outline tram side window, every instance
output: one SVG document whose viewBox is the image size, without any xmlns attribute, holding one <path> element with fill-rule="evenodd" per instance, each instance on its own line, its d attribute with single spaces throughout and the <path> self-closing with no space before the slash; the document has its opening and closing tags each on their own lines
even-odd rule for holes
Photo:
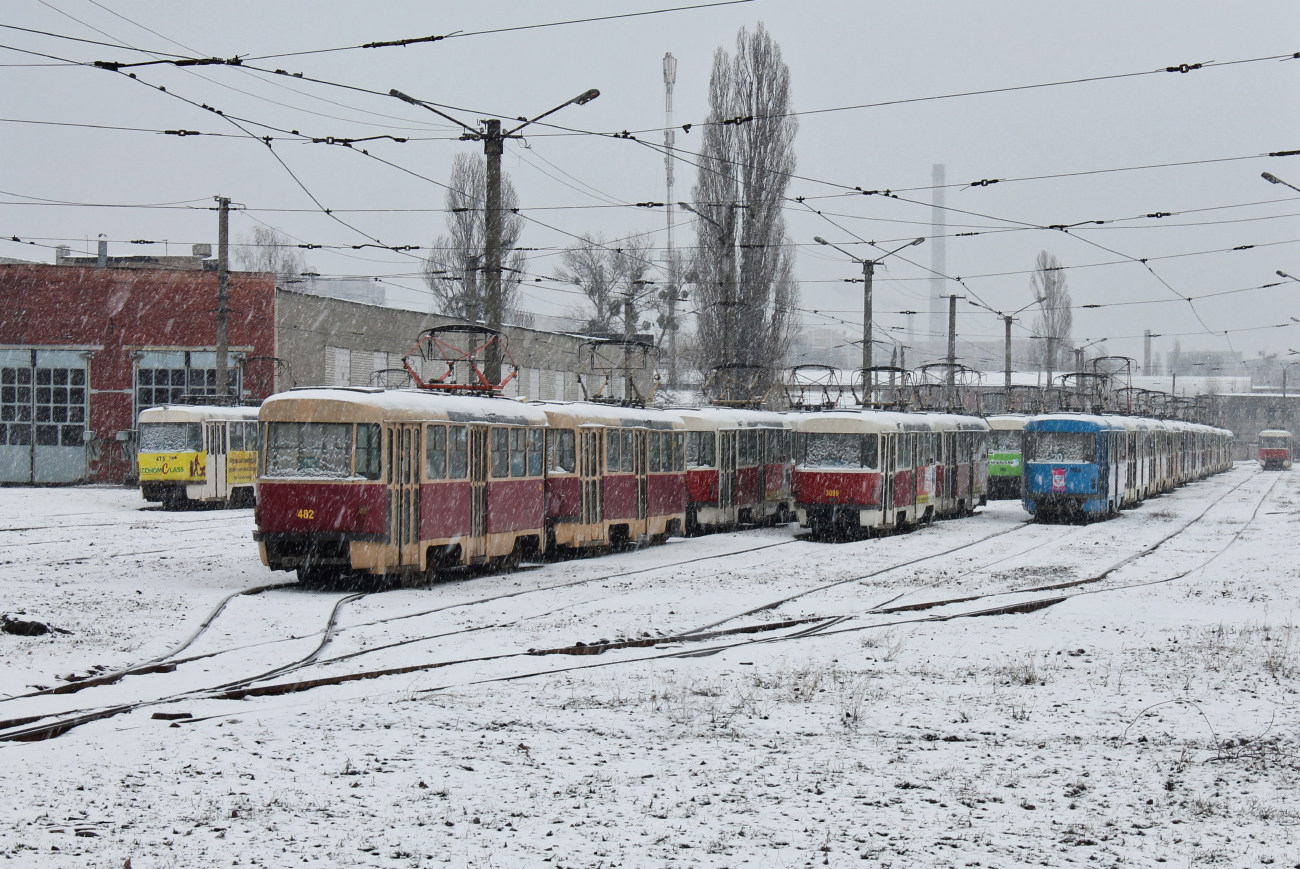
<svg viewBox="0 0 1300 869">
<path fill-rule="evenodd" d="M 620 466 L 620 443 L 619 430 L 615 429 L 611 429 L 606 432 L 606 473 L 618 473 Z"/>
<path fill-rule="evenodd" d="M 685 471 L 685 432 L 678 432 L 673 434 L 673 470 L 680 473 Z"/>
<path fill-rule="evenodd" d="M 545 429 L 539 428 L 531 428 L 526 430 L 527 461 L 527 476 L 541 476 L 543 472 L 543 462 Z"/>
<path fill-rule="evenodd" d="M 346 478 L 351 475 L 353 428 L 351 424 L 329 423 L 304 423 L 277 422 L 269 424 L 265 476 L 272 477 Z M 375 438 L 378 439 L 378 427 L 374 426 Z"/>
<path fill-rule="evenodd" d="M 917 434 L 904 432 L 899 435 L 898 463 L 897 468 L 902 469 L 911 468 L 913 459 L 915 439 Z"/>
<path fill-rule="evenodd" d="M 376 424 L 358 424 L 356 434 L 355 461 L 355 475 L 368 480 L 380 480 L 381 454 L 381 443 L 380 426 Z"/>
<path fill-rule="evenodd" d="M 659 473 L 661 470 L 661 433 L 657 431 L 650 431 L 648 438 L 648 472 L 653 473 Z"/>
<path fill-rule="evenodd" d="M 510 477 L 524 477 L 527 469 L 527 430 L 523 428 L 510 428 Z"/>
<path fill-rule="evenodd" d="M 975 461 L 986 461 L 988 457 L 988 432 L 976 432 L 973 436 L 974 440 L 975 456 Z"/>
<path fill-rule="evenodd" d="M 686 459 L 688 468 L 711 468 L 716 467 L 716 436 L 714 432 L 702 431 L 692 431 L 687 433 L 686 446 Z"/>
<path fill-rule="evenodd" d="M 634 469 L 635 449 L 634 445 L 635 432 L 630 429 L 624 429 L 621 433 L 622 446 L 621 465 L 620 465 L 622 473 L 632 473 Z"/>
<path fill-rule="evenodd" d="M 229 433 L 228 436 L 228 448 L 230 452 L 241 451 L 245 450 L 244 443 L 244 424 L 241 422 L 233 422 L 228 424 Z"/>
<path fill-rule="evenodd" d="M 465 479 L 468 474 L 468 430 L 466 426 L 448 426 L 447 435 L 448 461 L 448 470 L 447 475 L 449 479 Z"/>
<path fill-rule="evenodd" d="M 426 472 L 427 478 L 432 480 L 445 479 L 447 475 L 447 427 L 443 425 L 433 425 L 428 427 L 426 438 Z"/>
<path fill-rule="evenodd" d="M 757 448 L 758 430 L 751 429 L 738 431 L 738 467 L 753 467 L 757 461 Z"/>
<path fill-rule="evenodd" d="M 572 429 L 551 430 L 546 434 L 549 445 L 549 465 L 551 473 L 573 473 L 576 469 L 576 440 L 575 433 Z"/>
<path fill-rule="evenodd" d="M 502 427 L 492 427 L 490 431 L 490 473 L 493 478 L 509 478 L 510 466 L 510 429 Z"/>
</svg>

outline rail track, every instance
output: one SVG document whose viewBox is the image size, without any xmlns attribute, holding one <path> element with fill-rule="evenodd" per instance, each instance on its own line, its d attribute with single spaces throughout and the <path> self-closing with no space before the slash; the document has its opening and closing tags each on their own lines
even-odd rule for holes
<svg viewBox="0 0 1300 869">
<path fill-rule="evenodd" d="M 694 629 L 669 635 L 471 656 L 285 682 L 262 683 L 312 667 L 329 665 L 402 646 L 516 626 L 521 622 L 554 613 L 555 609 L 523 616 L 506 623 L 479 625 L 412 637 L 327 658 L 319 657 L 335 633 L 435 614 L 450 610 L 619 578 L 666 571 L 686 565 L 742 555 L 798 542 L 787 540 L 646 567 L 611 572 L 445 604 L 438 607 L 340 626 L 338 611 L 363 595 L 344 597 L 335 604 L 319 644 L 310 654 L 265 672 L 211 686 L 138 701 L 0 721 L 0 741 L 43 739 L 58 735 L 84 723 L 179 700 L 234 699 L 285 694 L 360 680 L 503 660 L 562 655 L 590 655 L 626 649 L 657 647 L 660 654 L 604 660 L 593 664 L 545 668 L 469 682 L 454 683 L 423 690 L 436 692 L 450 687 L 506 681 L 575 670 L 714 653 L 758 643 L 783 642 L 886 627 L 1037 610 L 1082 594 L 1104 593 L 1177 579 L 1205 566 L 1226 551 L 1252 523 L 1281 478 L 1276 478 L 1226 545 L 1203 563 L 1170 577 L 1143 583 L 1084 589 L 1062 594 L 1065 589 L 1101 582 L 1120 568 L 1152 553 L 1196 524 L 1229 496 L 1259 475 L 1253 473 L 1215 497 L 1204 509 L 1169 534 L 1084 579 L 1036 587 L 994 590 L 960 597 L 891 606 L 898 596 L 852 615 L 794 618 L 718 629 L 720 625 L 838 586 L 953 555 L 1037 525 L 1023 523 L 938 552 L 887 565 L 868 573 L 838 578 Z M 187 648 L 210 626 L 230 599 L 265 587 L 236 592 L 224 599 L 190 638 L 160 658 L 103 678 L 142 674 Z M 958 578 L 968 577 L 1084 529 L 1051 526 L 1062 531 L 1019 551 L 963 572 Z M 944 610 L 931 614 L 880 621 L 877 617 L 929 609 Z M 988 606 L 992 598 L 1019 595 L 1009 604 Z M 233 650 L 220 650 L 171 663 L 211 657 Z M 81 682 L 49 690 L 67 693 Z M 691 649 L 671 650 L 667 645 L 690 645 Z M 947 580 L 939 580 L 924 587 L 933 587 Z M 703 645 L 721 639 L 721 644 Z"/>
</svg>

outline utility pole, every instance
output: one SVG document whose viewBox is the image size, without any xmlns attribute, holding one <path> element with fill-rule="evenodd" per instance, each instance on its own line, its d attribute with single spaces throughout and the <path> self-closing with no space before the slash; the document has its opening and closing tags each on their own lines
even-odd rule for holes
<svg viewBox="0 0 1300 869">
<path fill-rule="evenodd" d="M 1152 348 L 1151 342 L 1152 334 L 1149 328 L 1144 331 L 1144 349 L 1143 374 L 1149 376 L 1152 372 L 1151 370 L 1152 358 L 1151 354 Z"/>
<path fill-rule="evenodd" d="M 863 260 L 864 306 L 864 322 L 863 329 L 862 366 L 864 374 L 864 395 L 867 401 L 870 401 L 874 384 L 872 383 L 873 375 L 871 370 L 873 363 L 873 332 L 872 328 L 873 302 L 872 293 L 875 260 Z"/>
<path fill-rule="evenodd" d="M 956 304 L 958 299 L 962 299 L 966 297 L 953 294 L 946 297 L 949 301 L 948 323 L 947 360 L 947 384 L 951 386 L 955 385 L 956 333 Z"/>
<path fill-rule="evenodd" d="M 664 132 L 666 183 L 667 193 L 665 205 L 667 225 L 666 248 L 668 283 L 666 300 L 668 312 L 665 328 L 668 333 L 669 345 L 669 386 L 675 389 L 677 385 L 677 332 L 676 309 L 678 301 L 678 274 L 674 238 L 675 216 L 675 200 L 674 193 L 675 171 L 674 161 L 675 133 L 673 95 L 676 80 L 677 62 L 671 53 L 666 53 L 663 60 L 663 68 L 665 88 L 665 125 Z"/>
<path fill-rule="evenodd" d="M 1004 353 L 1004 382 L 1005 388 L 1009 390 L 1012 384 L 1012 327 L 1013 317 L 1010 315 L 1003 315 L 1005 330 Z"/>
<path fill-rule="evenodd" d="M 532 119 L 522 119 L 518 125 L 503 133 L 500 119 L 484 119 L 482 129 L 476 129 L 427 102 L 410 96 L 392 88 L 390 95 L 410 104 L 422 107 L 463 128 L 462 140 L 483 141 L 486 160 L 485 225 L 485 270 L 487 279 L 485 304 L 486 326 L 497 333 L 502 328 L 501 263 L 502 256 L 501 241 L 502 221 L 501 208 L 501 159 L 506 138 L 521 138 L 519 130 L 570 105 L 584 105 L 600 96 L 599 90 L 591 89 Z M 500 383 L 501 360 L 499 346 L 492 341 L 487 350 L 484 374 L 492 384 Z"/>
<path fill-rule="evenodd" d="M 873 259 L 862 259 L 818 236 L 813 238 L 816 243 L 834 248 L 862 265 L 863 271 L 864 298 L 863 343 L 861 356 L 864 382 L 864 403 L 870 400 L 873 385 L 871 371 L 873 362 L 872 343 L 873 285 L 874 265 L 908 247 L 922 244 L 926 239 L 919 238 Z"/>
<path fill-rule="evenodd" d="M 486 279 L 485 310 L 487 328 L 498 333 L 502 328 L 501 270 L 501 240 L 502 218 L 500 209 L 501 197 L 501 159 L 504 149 L 504 137 L 501 131 L 501 122 L 497 119 L 490 119 L 485 122 L 483 137 L 486 163 L 485 222 L 485 275 Z M 494 342 L 488 345 L 485 363 L 485 375 L 489 382 L 495 384 L 501 382 L 501 358 L 498 344 Z"/>
<path fill-rule="evenodd" d="M 725 265 L 723 306 L 724 310 L 723 327 L 723 359 L 729 364 L 736 362 L 734 329 L 735 323 L 735 300 L 737 285 L 735 246 L 735 212 L 739 204 L 733 202 L 728 206 L 725 219 L 724 238 L 726 261 Z"/>
<path fill-rule="evenodd" d="M 631 352 L 631 346 L 635 333 L 633 295 L 633 290 L 630 286 L 624 294 L 623 307 L 624 333 L 623 359 L 624 367 L 624 401 L 630 401 L 633 395 L 633 387 L 630 356 Z"/>
<path fill-rule="evenodd" d="M 1080 347 L 1075 349 L 1075 372 L 1081 372 L 1084 370 L 1084 348 Z"/>
<path fill-rule="evenodd" d="M 216 197 L 219 206 L 218 245 L 217 303 L 216 320 L 216 394 L 219 401 L 223 401 L 229 394 L 228 373 L 228 360 L 229 276 L 228 272 L 229 254 L 229 198 Z"/>
</svg>

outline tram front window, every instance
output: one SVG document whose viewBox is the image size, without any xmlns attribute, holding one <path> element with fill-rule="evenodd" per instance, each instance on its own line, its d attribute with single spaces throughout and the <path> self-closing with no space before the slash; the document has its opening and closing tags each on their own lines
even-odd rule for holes
<svg viewBox="0 0 1300 869">
<path fill-rule="evenodd" d="M 139 451 L 144 453 L 181 452 L 195 452 L 203 450 L 202 423 L 174 423 L 140 423 L 139 428 Z"/>
<path fill-rule="evenodd" d="M 1029 462 L 1041 462 L 1082 463 L 1095 461 L 1096 453 L 1096 434 L 1081 432 L 1048 432 L 1038 431 L 1029 440 Z"/>
<path fill-rule="evenodd" d="M 994 430 L 989 432 L 989 449 L 994 452 L 1020 452 L 1022 447 L 1022 432 L 1018 430 Z"/>
<path fill-rule="evenodd" d="M 1289 446 L 1289 438 L 1278 436 L 1262 436 L 1260 439 L 1260 449 L 1287 449 Z"/>
<path fill-rule="evenodd" d="M 352 446 L 353 426 L 349 424 L 319 423 L 289 423 L 275 422 L 269 424 L 264 475 L 268 477 L 301 477 L 343 479 L 352 475 Z"/>
<path fill-rule="evenodd" d="M 809 468 L 876 468 L 878 463 L 878 436 L 873 434 L 811 432 L 806 435 L 799 464 Z"/>
</svg>

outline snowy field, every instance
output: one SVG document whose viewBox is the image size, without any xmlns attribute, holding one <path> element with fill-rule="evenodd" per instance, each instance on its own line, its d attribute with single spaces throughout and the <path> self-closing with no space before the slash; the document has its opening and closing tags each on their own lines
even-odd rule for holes
<svg viewBox="0 0 1300 869">
<path fill-rule="evenodd" d="M 1300 635 L 1294 626 L 1300 594 L 1300 472 L 1261 472 L 1252 462 L 1094 526 L 1031 526 L 1016 501 L 897 537 L 840 544 L 805 541 L 789 527 L 678 541 L 637 552 L 448 580 L 431 588 L 381 592 L 281 588 L 232 597 L 201 633 L 202 622 L 233 592 L 289 580 L 259 565 L 249 511 L 159 513 L 128 489 L 0 489 L 0 613 L 64 630 L 37 636 L 0 635 L 0 738 L 68 726 L 43 741 L 0 741 L 0 852 L 6 865 L 120 867 L 260 866 L 506 867 L 1159 865 L 1300 866 Z"/>
</svg>

